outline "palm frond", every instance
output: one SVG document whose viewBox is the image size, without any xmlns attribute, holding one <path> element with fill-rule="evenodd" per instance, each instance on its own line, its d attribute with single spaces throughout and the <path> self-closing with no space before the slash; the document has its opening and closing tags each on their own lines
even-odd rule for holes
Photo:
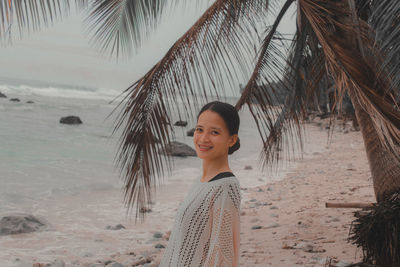
<svg viewBox="0 0 400 267">
<path fill-rule="evenodd" d="M 305 103 L 305 96 L 304 71 L 300 69 L 305 67 L 304 60 L 304 50 L 306 46 L 306 39 L 307 33 L 304 24 L 298 23 L 302 28 L 298 33 L 293 42 L 291 55 L 288 60 L 281 60 L 285 57 L 285 53 L 276 47 L 274 37 L 277 33 L 276 30 L 283 16 L 294 1 L 288 0 L 284 4 L 264 40 L 255 69 L 235 107 L 239 110 L 244 104 L 247 104 L 255 121 L 264 144 L 260 159 L 263 166 L 279 159 L 280 152 L 283 145 L 284 136 L 292 137 L 291 145 L 302 147 L 302 132 L 300 120 L 302 120 Z M 283 105 L 277 106 L 277 99 L 282 92 L 286 95 Z M 285 147 L 290 151 L 290 146 Z M 289 65 L 284 65 L 286 61 Z M 279 77 L 284 73 L 284 77 Z"/>
<path fill-rule="evenodd" d="M 144 218 L 144 214 L 139 211 L 146 208 L 148 202 L 151 198 L 151 190 L 157 179 L 161 177 L 165 169 L 170 170 L 170 160 L 167 155 L 157 153 L 169 143 L 173 134 L 173 129 L 170 123 L 170 119 L 173 114 L 178 114 L 184 118 L 194 115 L 194 110 L 200 101 L 206 101 L 210 95 L 218 95 L 225 90 L 226 84 L 233 86 L 239 75 L 232 66 L 239 61 L 243 71 L 247 70 L 246 57 L 251 58 L 252 47 L 250 44 L 253 37 L 255 21 L 266 11 L 265 1 L 235 0 L 219 0 L 212 4 L 193 26 L 174 44 L 163 58 L 145 75 L 125 91 L 127 95 L 117 108 L 123 104 L 122 110 L 116 122 L 114 134 L 126 120 L 127 122 L 124 128 L 118 153 L 117 163 L 125 180 L 125 202 L 130 210 L 136 204 L 136 218 Z M 156 137 L 161 143 L 153 142 Z"/>
<path fill-rule="evenodd" d="M 400 92 L 400 15 L 400 1 L 381 0 L 379 1 L 372 1 L 370 9 L 372 10 L 368 21 L 374 30 L 376 35 L 375 38 L 384 57 L 383 67 L 385 72 L 392 80 L 391 90 L 397 95 L 397 99 L 399 102 Z"/>
<path fill-rule="evenodd" d="M 358 27 L 350 22 L 353 15 L 347 5 L 347 1 L 322 1 L 300 0 L 300 6 L 307 19 L 317 36 L 326 57 L 327 69 L 334 79 L 339 96 L 343 96 L 346 90 L 354 96 L 356 103 L 370 115 L 377 134 L 382 145 L 398 159 L 399 159 L 397 143 L 400 144 L 400 113 L 397 104 L 393 95 L 390 91 L 390 82 L 386 77 L 384 72 L 375 71 L 381 69 L 381 56 L 374 46 L 374 41 L 369 27 L 361 21 Z M 362 43 L 365 50 L 364 54 L 355 41 L 350 39 L 358 35 L 361 37 Z"/>
<path fill-rule="evenodd" d="M 1 22 L 0 29 L 0 39 L 3 44 L 11 41 L 11 36 L 13 31 L 18 30 L 20 37 L 26 32 L 36 31 L 42 28 L 50 25 L 69 14 L 71 7 L 71 0 L 55 0 L 51 1 L 43 0 L 0 0 L 0 18 Z M 89 0 L 75 0 L 76 6 L 80 9 L 87 6 Z"/>
<path fill-rule="evenodd" d="M 86 20 L 87 30 L 92 36 L 91 42 L 103 52 L 110 50 L 110 54 L 129 54 L 132 47 L 138 48 L 144 39 L 148 38 L 149 34 L 156 26 L 167 4 L 172 1 L 160 0 L 93 0 L 90 6 L 90 13 Z"/>
</svg>

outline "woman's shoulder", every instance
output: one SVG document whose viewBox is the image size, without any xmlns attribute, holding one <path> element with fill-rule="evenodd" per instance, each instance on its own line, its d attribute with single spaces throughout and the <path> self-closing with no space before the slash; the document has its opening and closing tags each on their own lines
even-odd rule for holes
<svg viewBox="0 0 400 267">
<path fill-rule="evenodd" d="M 227 176 L 220 179 L 209 182 L 207 183 L 210 184 L 212 186 L 216 186 L 220 187 L 221 186 L 225 187 L 230 186 L 240 187 L 240 183 L 238 179 L 234 174 Z"/>
<path fill-rule="evenodd" d="M 214 183 L 211 185 L 216 193 L 219 195 L 220 193 L 228 195 L 237 197 L 240 199 L 241 192 L 240 191 L 240 183 L 237 177 L 235 176 L 231 176 L 223 179 L 220 179 L 211 183 Z"/>
</svg>

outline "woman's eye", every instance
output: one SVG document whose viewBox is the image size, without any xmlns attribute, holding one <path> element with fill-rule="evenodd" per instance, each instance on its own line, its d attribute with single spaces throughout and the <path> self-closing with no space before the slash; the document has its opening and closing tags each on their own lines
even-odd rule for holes
<svg viewBox="0 0 400 267">
<path fill-rule="evenodd" d="M 201 132 L 203 130 L 201 128 L 197 128 L 195 129 L 197 132 Z"/>
<path fill-rule="evenodd" d="M 217 135 L 220 133 L 216 131 L 212 131 L 212 134 Z"/>
</svg>

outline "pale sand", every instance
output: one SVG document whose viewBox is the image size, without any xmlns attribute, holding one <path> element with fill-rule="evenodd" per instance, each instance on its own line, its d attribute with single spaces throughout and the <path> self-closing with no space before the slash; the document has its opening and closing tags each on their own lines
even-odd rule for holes
<svg viewBox="0 0 400 267">
<path fill-rule="evenodd" d="M 287 174 L 285 179 L 263 186 L 246 190 L 257 202 L 242 202 L 241 232 L 241 260 L 242 266 L 325 266 L 327 260 L 332 259 L 332 265 L 344 266 L 345 262 L 360 262 L 362 255 L 362 251 L 347 241 L 351 223 L 354 218 L 353 213 L 357 209 L 343 209 L 325 208 L 325 202 L 374 202 L 375 200 L 370 173 L 361 133 L 351 131 L 344 133 L 341 126 L 337 124 L 330 144 L 324 152 L 314 153 L 314 157 L 300 161 L 294 170 Z M 324 121 L 320 127 L 307 127 L 310 138 L 326 139 L 326 130 L 323 130 L 328 122 Z M 272 205 L 251 207 L 252 203 L 265 202 Z M 264 227 L 258 230 L 250 229 L 256 224 Z M 311 125 L 317 125 L 314 121 Z"/>
</svg>

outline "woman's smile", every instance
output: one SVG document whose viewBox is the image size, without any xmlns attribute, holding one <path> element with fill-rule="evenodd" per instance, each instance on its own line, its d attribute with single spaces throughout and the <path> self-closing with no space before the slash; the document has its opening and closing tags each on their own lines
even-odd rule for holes
<svg viewBox="0 0 400 267">
<path fill-rule="evenodd" d="M 204 152 L 209 150 L 213 148 L 212 146 L 208 145 L 199 145 L 199 147 L 200 151 Z"/>
</svg>

